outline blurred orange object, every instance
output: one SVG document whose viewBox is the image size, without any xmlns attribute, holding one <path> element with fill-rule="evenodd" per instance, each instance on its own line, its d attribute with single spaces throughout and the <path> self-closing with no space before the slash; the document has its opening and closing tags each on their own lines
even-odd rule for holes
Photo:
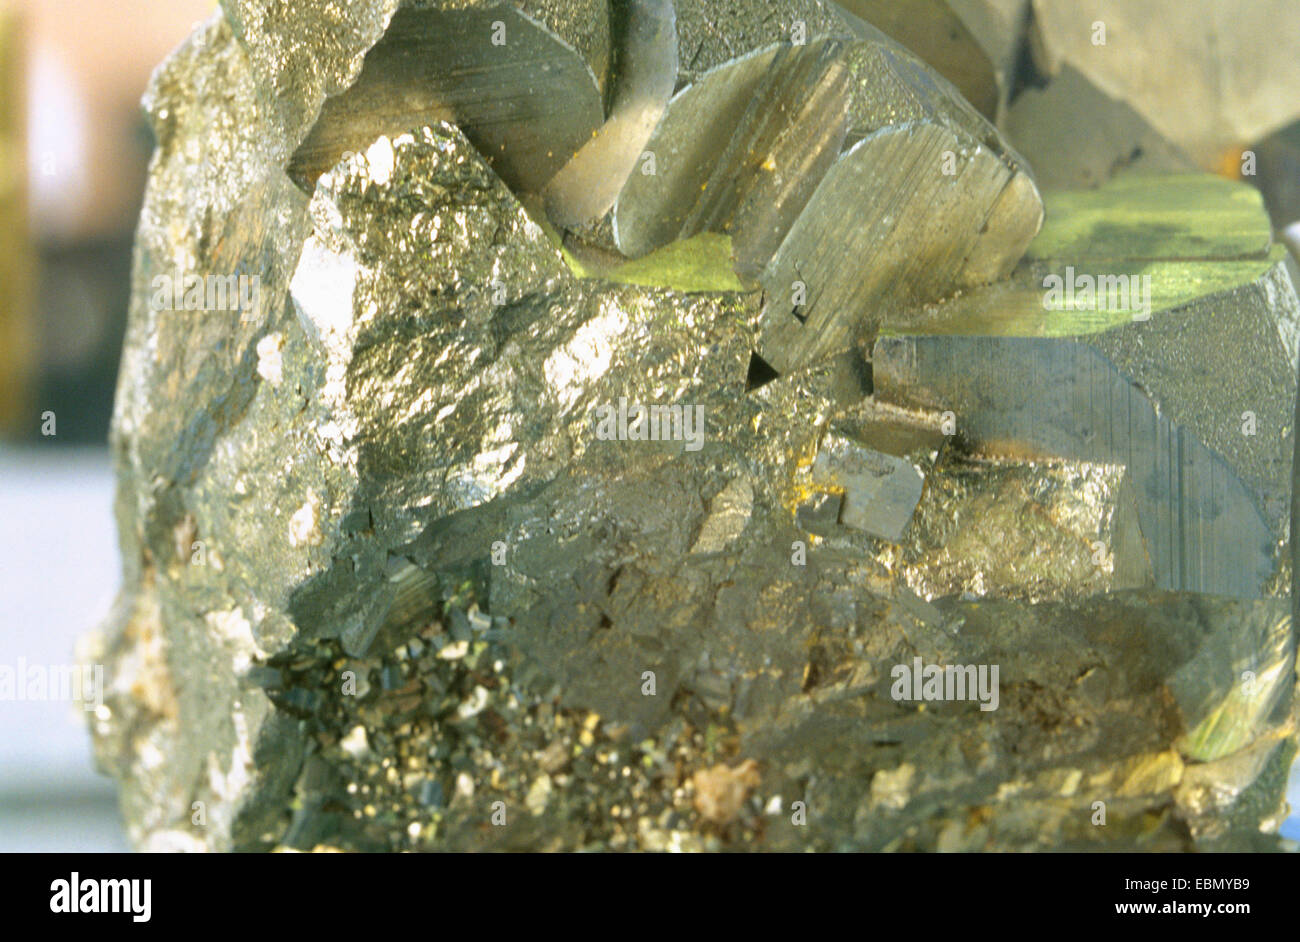
<svg viewBox="0 0 1300 942">
<path fill-rule="evenodd" d="M 26 222 L 26 173 L 24 124 L 23 35 L 22 25 L 17 15 L 0 10 L 0 434 L 12 436 L 21 432 L 25 423 L 33 418 L 28 415 L 31 382 L 35 363 L 35 346 L 32 326 L 33 260 Z"/>
<path fill-rule="evenodd" d="M 26 32 L 30 217 L 37 240 L 74 241 L 132 231 L 140 206 L 150 149 L 140 102 L 154 68 L 187 38 L 195 24 L 218 11 L 213 0 L 0 0 L 0 9 L 18 9 Z"/>
</svg>

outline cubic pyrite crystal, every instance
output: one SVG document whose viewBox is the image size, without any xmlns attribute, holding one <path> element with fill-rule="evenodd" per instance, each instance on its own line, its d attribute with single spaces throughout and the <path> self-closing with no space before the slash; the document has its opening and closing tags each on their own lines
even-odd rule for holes
<svg viewBox="0 0 1300 942">
<path fill-rule="evenodd" d="M 980 449 L 1123 464 L 1134 480 L 1139 514 L 1159 586 L 1254 599 L 1289 580 L 1289 519 L 1292 491 L 1299 305 L 1258 193 L 1245 187 L 1201 175 L 1129 176 L 1098 190 L 1059 194 L 1054 218 L 1011 279 L 935 306 L 886 327 L 874 346 L 876 397 L 893 404 L 953 411 L 965 436 Z M 1198 228 L 1207 217 L 1217 220 L 1211 233 Z"/>
<path fill-rule="evenodd" d="M 1299 310 L 1261 201 L 1242 185 L 1191 173 L 1139 176 L 1094 154 L 1053 164 L 1053 181 L 1106 187 L 1046 193 L 988 116 L 1038 124 L 1012 94 L 1029 16 L 1014 0 L 934 0 L 886 23 L 881 4 L 750 0 L 357 0 L 230 0 L 157 70 L 144 102 L 158 142 L 137 240 L 133 297 L 113 427 L 124 587 L 93 647 L 111 686 L 92 724 L 100 764 L 118 780 L 132 841 L 150 850 L 753 850 L 1274 849 L 1296 734 L 1291 520 Z M 155 282 L 256 279 L 240 310 L 205 309 L 201 290 L 165 300 Z M 1102 111 L 1114 95 L 1063 52 L 1062 88 Z M 962 48 L 961 92 L 870 21 L 932 58 L 951 41 Z M 1157 137 L 1141 107 L 1105 112 L 1141 147 Z"/>
</svg>

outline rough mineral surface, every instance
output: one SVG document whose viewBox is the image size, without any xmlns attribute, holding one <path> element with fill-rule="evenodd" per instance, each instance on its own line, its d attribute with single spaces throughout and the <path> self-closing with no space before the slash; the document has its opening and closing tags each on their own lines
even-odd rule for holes
<svg viewBox="0 0 1300 942">
<path fill-rule="evenodd" d="M 624 258 L 612 228 L 561 233 L 535 196 L 591 140 L 616 140 L 624 57 L 648 50 L 618 3 L 573 20 L 560 3 L 231 1 L 157 71 L 145 102 L 158 141 L 136 247 L 133 301 L 113 424 L 124 588 L 92 647 L 111 687 L 92 723 L 99 763 L 118 780 L 132 840 L 149 850 L 1209 850 L 1278 849 L 1284 780 L 1296 751 L 1296 646 L 1290 580 L 1297 304 L 1258 203 L 1194 178 L 1168 178 L 1165 216 L 1135 186 L 1066 197 L 1017 269 L 1043 213 L 1029 170 L 942 78 L 829 3 L 679 0 L 677 91 L 659 121 L 660 193 L 617 147 L 585 158 L 599 187 L 628 173 L 612 218 L 662 199 L 676 222 Z M 1035 280 L 1074 264 L 1094 274 L 1155 272 L 1153 318 L 1122 310 L 1044 312 Z M 258 277 L 250 302 L 230 311 L 197 289 L 165 301 L 156 279 Z M 774 305 L 774 272 L 835 303 Z M 590 103 L 554 99 L 565 76 L 583 78 Z M 793 160 L 821 182 L 763 176 Z M 841 246 L 874 246 L 852 277 Z M 489 103 L 519 104 L 498 137 Z M 510 42 L 541 71 L 511 73 Z M 460 37 L 441 59 L 435 20 Z M 1250 410 L 1256 437 L 1231 438 Z M 730 188 L 688 194 L 683 179 Z"/>
</svg>

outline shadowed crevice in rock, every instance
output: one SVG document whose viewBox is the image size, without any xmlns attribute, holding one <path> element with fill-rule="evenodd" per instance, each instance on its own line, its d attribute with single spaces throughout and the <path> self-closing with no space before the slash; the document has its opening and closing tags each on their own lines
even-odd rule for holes
<svg viewBox="0 0 1300 942">
<path fill-rule="evenodd" d="M 757 389 L 778 378 L 779 374 L 765 361 L 757 354 L 752 354 L 750 359 L 746 377 L 746 393 Z"/>
</svg>

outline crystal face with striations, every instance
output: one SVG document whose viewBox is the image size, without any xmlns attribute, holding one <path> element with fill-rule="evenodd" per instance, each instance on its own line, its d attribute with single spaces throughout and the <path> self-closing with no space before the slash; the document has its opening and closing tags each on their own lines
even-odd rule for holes
<svg viewBox="0 0 1300 942">
<path fill-rule="evenodd" d="M 882 4 L 749 0 L 519 0 L 226 1 L 156 72 L 144 102 L 158 142 L 136 244 L 133 298 L 113 424 L 124 587 L 92 646 L 109 688 L 92 722 L 99 764 L 117 779 L 132 840 L 146 850 L 761 850 L 1274 849 L 1296 734 L 1291 522 L 1299 308 L 1285 259 L 1254 190 L 1175 165 L 1083 181 L 1085 160 L 1052 165 L 1066 189 L 1041 190 L 1016 145 L 987 120 L 1002 114 L 1040 130 L 1034 149 L 1060 150 L 1024 100 L 1010 101 L 1022 20 L 996 1 L 915 3 L 916 21 L 872 23 Z M 256 302 L 239 311 L 159 308 L 156 278 L 257 276 Z M 929 54 L 961 42 L 963 93 L 881 29 Z M 1132 114 L 1133 135 L 1157 134 Z"/>
</svg>

